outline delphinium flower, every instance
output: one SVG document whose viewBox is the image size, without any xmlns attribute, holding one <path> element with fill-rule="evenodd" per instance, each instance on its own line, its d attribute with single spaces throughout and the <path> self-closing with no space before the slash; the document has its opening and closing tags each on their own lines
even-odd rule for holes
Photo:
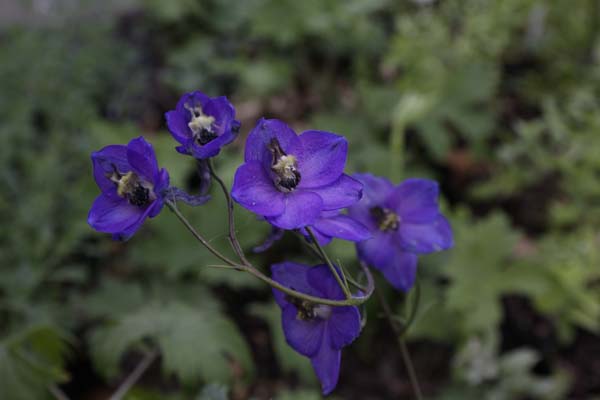
<svg viewBox="0 0 600 400">
<path fill-rule="evenodd" d="M 347 152 L 347 141 L 341 136 L 326 132 L 313 130 L 298 135 L 284 123 L 278 120 L 269 120 L 261 119 L 247 138 L 245 150 L 245 163 L 237 169 L 232 190 L 232 197 L 244 207 L 265 218 L 269 223 L 283 229 L 297 229 L 314 223 L 321 215 L 322 211 L 335 210 L 349 206 L 360 199 L 362 186 L 358 181 L 343 173 Z"/>
<path fill-rule="evenodd" d="M 317 304 L 289 296 L 278 290 L 273 288 L 274 298 L 282 310 L 282 326 L 287 343 L 296 351 L 302 355 L 310 358 L 314 370 L 321 383 L 323 394 L 328 394 L 336 387 L 339 376 L 341 357 L 341 349 L 355 340 L 359 335 L 361 328 L 360 312 L 356 306 L 347 306 L 335 307 Z M 273 279 L 283 285 L 303 293 L 328 299 L 343 300 L 345 295 L 326 264 L 312 267 L 292 262 L 285 262 L 271 266 Z"/>
<path fill-rule="evenodd" d="M 369 239 L 372 235 L 368 228 L 356 220 L 347 215 L 343 214 L 338 210 L 332 211 L 323 211 L 320 216 L 310 227 L 319 244 L 323 246 L 329 244 L 334 237 L 355 242 L 360 242 Z M 305 228 L 301 228 L 301 232 L 307 239 L 311 240 L 309 233 Z"/>
<path fill-rule="evenodd" d="M 181 145 L 175 148 L 179 153 L 191 155 L 197 159 L 206 159 L 217 155 L 222 147 L 235 139 L 240 127 L 240 122 L 235 119 L 235 109 L 225 96 L 211 98 L 200 92 L 196 91 L 182 95 L 175 109 L 165 113 L 168 128 L 172 135 Z"/>
<path fill-rule="evenodd" d="M 389 282 L 398 289 L 406 291 L 413 287 L 416 271 L 418 254 L 426 254 L 450 248 L 453 244 L 453 237 L 450 225 L 445 217 L 440 213 L 437 200 L 439 189 L 435 181 L 424 179 L 408 179 L 395 187 L 388 179 L 367 174 L 354 174 L 355 178 L 363 183 L 364 187 L 362 200 L 349 208 L 349 215 L 365 225 L 372 232 L 373 238 L 356 244 L 359 257 L 371 266 L 381 271 Z"/>
<path fill-rule="evenodd" d="M 165 169 L 159 169 L 153 147 L 140 136 L 132 140 L 126 145 L 109 145 L 91 155 L 94 178 L 102 192 L 93 203 L 88 216 L 88 224 L 98 231 L 113 234 L 113 238 L 124 240 L 128 239 L 136 232 L 147 217 L 152 218 L 160 212 L 164 204 L 164 198 L 166 190 L 169 186 L 169 175 Z"/>
</svg>

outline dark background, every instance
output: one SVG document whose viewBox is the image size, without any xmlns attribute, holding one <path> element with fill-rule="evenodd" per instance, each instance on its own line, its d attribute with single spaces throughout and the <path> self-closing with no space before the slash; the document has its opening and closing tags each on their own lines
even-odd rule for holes
<svg viewBox="0 0 600 400">
<path fill-rule="evenodd" d="M 162 117 L 186 91 L 229 96 L 242 123 L 242 135 L 216 159 L 218 171 L 228 184 L 241 161 L 245 136 L 260 116 L 282 118 L 297 130 L 322 129 L 345 135 L 351 144 L 347 172 L 368 171 L 398 182 L 407 177 L 428 177 L 441 182 L 443 210 L 455 228 L 455 249 L 420 259 L 418 312 L 408 334 L 409 347 L 427 399 L 592 399 L 600 397 L 600 86 L 599 1 L 465 0 L 362 1 L 286 0 L 132 0 L 128 1 L 0 0 L 0 399 L 106 399 L 149 354 L 159 354 L 126 398 L 131 400 L 178 399 L 320 399 L 319 389 L 308 361 L 285 346 L 270 289 L 246 274 L 206 267 L 218 262 L 195 243 L 167 208 L 126 243 L 113 242 L 108 235 L 96 233 L 86 223 L 87 212 L 98 192 L 91 175 L 90 152 L 112 143 L 124 143 L 141 134 L 155 146 L 160 164 L 170 170 L 172 183 L 193 192 L 198 183 L 191 158 L 178 155 Z M 360 338 L 344 351 L 340 381 L 332 399 L 407 399 L 413 396 L 393 335 L 373 300 L 365 308 L 368 322 Z M 211 203 L 196 209 L 181 209 L 216 246 L 226 250 L 225 206 L 215 186 Z M 288 259 L 312 262 L 301 242 L 291 233 L 266 254 L 250 258 L 265 271 L 270 263 Z M 264 238 L 270 228 L 242 210 L 236 210 L 240 240 L 248 252 Z M 354 245 L 336 240 L 328 249 L 333 258 L 355 272 Z M 394 292 L 381 280 L 377 281 L 399 316 L 405 316 L 415 297 Z"/>
</svg>

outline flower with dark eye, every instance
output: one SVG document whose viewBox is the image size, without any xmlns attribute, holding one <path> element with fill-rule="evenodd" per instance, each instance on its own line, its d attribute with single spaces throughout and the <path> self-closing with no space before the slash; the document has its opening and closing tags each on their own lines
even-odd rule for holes
<svg viewBox="0 0 600 400">
<path fill-rule="evenodd" d="M 396 186 L 386 179 L 368 174 L 356 174 L 352 176 L 364 184 L 363 199 L 348 209 L 349 215 L 359 221 L 371 231 L 373 238 L 356 244 L 359 257 L 373 267 L 379 269 L 393 286 L 402 290 L 409 290 L 414 283 L 416 272 L 418 254 L 426 254 L 447 249 L 453 246 L 453 237 L 450 225 L 445 217 L 440 213 L 437 200 L 439 191 L 436 181 L 424 179 L 408 179 Z"/>
<path fill-rule="evenodd" d="M 165 113 L 168 128 L 172 135 L 181 145 L 176 148 L 179 153 L 191 155 L 197 159 L 206 159 L 217 155 L 222 147 L 234 140 L 240 128 L 240 122 L 235 119 L 235 109 L 225 96 L 211 98 L 200 92 L 196 91 L 182 95 L 175 109 Z"/>
<path fill-rule="evenodd" d="M 347 152 L 347 141 L 341 136 L 321 131 L 306 131 L 298 135 L 284 123 L 278 120 L 269 120 L 261 119 L 247 138 L 245 150 L 245 163 L 238 168 L 235 175 L 231 196 L 244 207 L 263 217 L 273 225 L 283 229 L 297 229 L 314 223 L 320 216 L 322 211 L 336 210 L 353 204 L 360 199 L 362 186 L 358 181 L 343 173 Z"/>
<path fill-rule="evenodd" d="M 132 140 L 126 145 L 109 145 L 99 151 L 92 153 L 93 172 L 95 180 L 102 192 L 93 203 L 88 216 L 88 224 L 100 232 L 111 233 L 115 239 L 127 240 L 136 232 L 147 217 L 152 218 L 160 212 L 164 204 L 164 193 L 169 186 L 169 173 L 164 169 L 159 170 L 152 145 L 145 141 L 142 136 Z"/>
<path fill-rule="evenodd" d="M 339 377 L 341 357 L 341 349 L 351 343 L 359 336 L 361 328 L 361 320 L 358 308 L 354 306 L 347 306 L 335 307 L 312 303 L 286 295 L 277 289 L 273 289 L 275 299 L 282 311 L 282 326 L 287 343 L 296 351 L 302 355 L 310 358 L 314 370 L 321 383 L 323 394 L 328 394 L 335 389 Z M 285 286 L 306 294 L 328 299 L 341 300 L 346 297 L 326 264 L 312 267 L 292 262 L 285 262 L 271 266 L 273 279 Z"/>
</svg>

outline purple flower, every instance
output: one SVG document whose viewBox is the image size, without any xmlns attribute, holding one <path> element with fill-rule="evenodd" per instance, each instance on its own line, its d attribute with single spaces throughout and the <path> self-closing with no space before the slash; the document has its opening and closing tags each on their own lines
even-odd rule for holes
<svg viewBox="0 0 600 400">
<path fill-rule="evenodd" d="M 321 215 L 322 211 L 335 210 L 349 206 L 360 199 L 362 186 L 359 182 L 343 173 L 347 152 L 347 142 L 343 137 L 323 131 L 305 131 L 299 136 L 284 123 L 278 120 L 269 120 L 261 119 L 247 138 L 245 150 L 245 163 L 237 169 L 232 190 L 232 197 L 244 207 L 265 218 L 271 224 L 284 229 L 297 229 L 314 223 Z"/>
<path fill-rule="evenodd" d="M 323 394 L 328 394 L 336 387 L 340 371 L 341 349 L 351 343 L 358 337 L 361 328 L 360 315 L 358 308 L 354 306 L 335 307 L 315 304 L 286 295 L 277 289 L 273 289 L 275 300 L 282 310 L 282 326 L 287 342 L 294 350 L 310 359 L 316 374 L 321 383 Z M 340 300 L 344 299 L 344 294 L 326 265 L 311 267 L 305 265 L 289 262 L 285 262 L 271 266 L 273 279 L 287 287 L 294 289 L 303 293 L 323 298 Z"/>
<path fill-rule="evenodd" d="M 367 174 L 354 174 L 355 178 L 363 183 L 364 191 L 361 201 L 349 208 L 349 215 L 359 221 L 369 229 L 373 235 L 372 239 L 357 243 L 358 256 L 370 265 L 380 270 L 393 286 L 404 291 L 409 290 L 414 283 L 417 263 L 417 254 L 424 254 L 447 249 L 453 246 L 453 235 L 447 219 L 440 213 L 437 201 L 439 189 L 435 181 L 423 179 L 409 179 L 396 186 L 386 179 Z"/>
<path fill-rule="evenodd" d="M 152 218 L 160 212 L 164 204 L 164 193 L 169 185 L 169 173 L 164 169 L 159 170 L 153 147 L 141 137 L 132 140 L 126 145 L 109 145 L 91 155 L 94 178 L 102 192 L 93 203 L 88 216 L 88 224 L 100 232 L 112 233 L 114 239 L 127 240 L 136 232 L 147 217 Z"/>
<path fill-rule="evenodd" d="M 235 139 L 240 127 L 240 122 L 234 119 L 236 111 L 226 97 L 211 98 L 200 92 L 196 91 L 182 95 L 175 109 L 165 113 L 168 128 L 172 135 L 181 145 L 176 148 L 179 153 L 191 155 L 197 159 L 206 159 L 217 155 L 222 147 Z"/>
<path fill-rule="evenodd" d="M 366 240 L 372 237 L 371 232 L 364 225 L 347 215 L 343 214 L 338 210 L 332 211 L 323 211 L 318 219 L 310 226 L 319 244 L 323 246 L 328 244 L 334 237 L 350 241 L 358 242 Z M 301 228 L 302 234 L 309 240 L 310 236 L 305 228 Z"/>
</svg>

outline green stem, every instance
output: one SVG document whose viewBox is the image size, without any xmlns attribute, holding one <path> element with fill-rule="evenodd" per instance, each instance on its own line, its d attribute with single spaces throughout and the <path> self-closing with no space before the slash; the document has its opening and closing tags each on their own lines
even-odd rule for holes
<svg viewBox="0 0 600 400">
<path fill-rule="evenodd" d="M 235 267 L 237 263 L 236 263 L 223 255 L 217 250 L 203 237 L 199 234 L 189 222 L 181 213 L 178 209 L 175 203 L 167 199 L 166 204 L 177 217 L 199 242 L 203 245 L 214 255 L 221 260 L 227 264 Z"/>
<path fill-rule="evenodd" d="M 308 295 L 289 288 L 283 285 L 267 276 L 250 264 L 246 265 L 236 263 L 223 255 L 211 245 L 203 236 L 199 234 L 181 213 L 173 202 L 167 200 L 166 204 L 199 242 L 209 250 L 214 255 L 226 264 L 235 268 L 235 269 L 247 272 L 271 286 L 283 292 L 288 295 L 317 304 L 336 306 L 349 306 L 360 305 L 369 299 L 374 290 L 374 283 L 372 275 L 366 266 L 362 266 L 367 277 L 367 284 L 365 296 L 357 296 L 348 298 L 345 300 L 334 300 Z"/>
<path fill-rule="evenodd" d="M 418 380 L 410 355 L 407 346 L 403 337 L 403 332 L 397 324 L 393 317 L 390 307 L 380 290 L 375 289 L 379 302 L 390 325 L 395 334 L 401 353 L 405 365 L 407 370 L 413 391 L 417 400 L 422 400 L 423 397 Z"/>
<path fill-rule="evenodd" d="M 360 305 L 369 299 L 374 290 L 374 284 L 372 276 L 369 271 L 365 271 L 368 279 L 367 291 L 365 295 L 352 297 L 345 300 L 334 300 L 316 297 L 302 293 L 286 287 L 268 277 L 256 269 L 245 266 L 242 269 L 275 288 L 291 296 L 305 300 L 314 303 L 335 306 L 343 306 Z"/>
<path fill-rule="evenodd" d="M 346 278 L 349 283 L 358 289 L 362 291 L 365 291 L 366 289 L 363 285 L 359 283 L 355 280 L 348 274 L 344 276 L 346 277 Z"/>
<path fill-rule="evenodd" d="M 338 274 L 338 269 L 336 269 L 324 250 L 320 245 L 318 241 L 311 228 L 307 226 L 305 229 L 309 234 L 315 246 L 321 257 L 326 263 L 334 276 L 338 284 L 343 291 L 347 299 L 352 298 L 352 295 L 347 285 L 345 277 L 341 271 Z M 339 277 L 341 273 L 342 277 Z"/>
<path fill-rule="evenodd" d="M 401 330 L 401 336 L 404 336 L 412 324 L 416 316 L 416 315 L 420 301 L 420 296 L 421 292 L 420 287 L 419 280 L 415 278 L 414 298 L 411 305 L 411 309 L 408 318 L 404 324 Z"/>
<path fill-rule="evenodd" d="M 228 190 L 224 183 L 220 178 L 215 172 L 211 160 L 208 160 L 208 167 L 211 175 L 218 183 L 222 190 L 226 200 L 228 213 L 229 233 L 228 235 L 230 243 L 235 252 L 238 256 L 244 265 L 250 265 L 249 261 L 246 258 L 242 248 L 237 238 L 235 231 L 234 209 L 234 205 Z"/>
<path fill-rule="evenodd" d="M 347 283 L 352 285 L 363 292 L 366 291 L 366 288 L 351 277 L 347 272 L 341 264 L 340 266 L 344 278 Z M 317 258 L 321 258 L 321 255 L 314 245 L 305 240 L 305 236 L 299 233 L 300 232 L 295 231 L 302 240 L 302 242 Z"/>
</svg>

